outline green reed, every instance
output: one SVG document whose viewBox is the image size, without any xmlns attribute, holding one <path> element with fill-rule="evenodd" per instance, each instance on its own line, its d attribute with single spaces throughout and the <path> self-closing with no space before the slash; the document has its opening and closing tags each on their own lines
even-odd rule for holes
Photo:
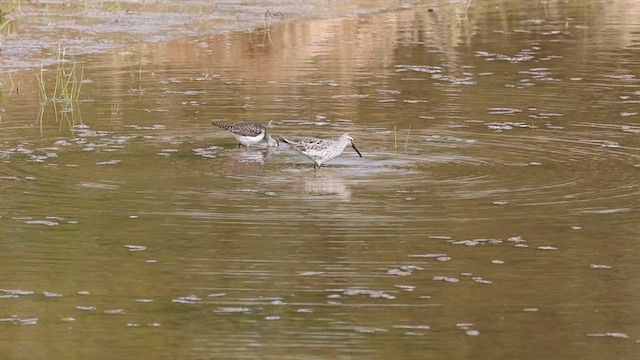
<svg viewBox="0 0 640 360">
<path fill-rule="evenodd" d="M 55 78 L 49 81 L 45 80 L 45 69 L 41 68 L 40 74 L 36 76 L 40 101 L 40 110 L 37 120 L 41 132 L 43 132 L 45 113 L 51 105 L 56 122 L 61 128 L 65 126 L 72 130 L 74 125 L 82 122 L 80 111 L 80 107 L 78 103 L 80 97 L 84 70 L 77 67 L 75 62 L 67 61 L 64 48 L 60 47 L 58 51 L 57 60 L 57 64 L 55 68 Z"/>
<path fill-rule="evenodd" d="M 51 108 L 55 121 L 58 125 L 60 130 L 67 128 L 73 132 L 75 125 L 83 123 L 80 107 L 71 108 L 64 104 L 60 104 L 57 102 L 53 101 L 48 105 L 45 103 L 41 103 L 40 108 L 36 122 L 42 135 L 44 132 L 44 123 L 45 115 L 48 109 Z"/>
<path fill-rule="evenodd" d="M 14 12 L 14 10 L 10 8 L 9 11 L 5 11 L 1 9 L 0 10 L 0 35 L 4 33 L 8 34 L 14 31 L 15 26 L 13 20 L 10 16 L 6 16 L 9 14 L 13 12 Z"/>
<path fill-rule="evenodd" d="M 55 102 L 62 103 L 69 108 L 73 108 L 75 103 L 79 100 L 83 78 L 84 68 L 78 72 L 75 62 L 69 63 L 65 58 L 65 51 L 62 47 L 58 52 L 54 86 L 52 91 L 49 91 L 44 76 L 45 69 L 41 68 L 40 76 L 36 76 L 38 82 L 38 86 L 41 103 L 45 104 L 49 102 Z"/>
<path fill-rule="evenodd" d="M 7 28 L 7 32 L 10 32 L 11 27 L 10 27 L 12 23 L 12 19 L 4 19 L 4 17 L 3 16 L 0 20 L 0 33 L 6 30 Z"/>
<path fill-rule="evenodd" d="M 21 7 L 22 1 L 20 0 L 14 0 L 10 1 L 2 2 L 1 7 L 2 5 L 2 9 L 0 9 L 0 20 L 4 20 L 4 16 L 9 13 L 19 12 L 21 11 Z"/>
</svg>

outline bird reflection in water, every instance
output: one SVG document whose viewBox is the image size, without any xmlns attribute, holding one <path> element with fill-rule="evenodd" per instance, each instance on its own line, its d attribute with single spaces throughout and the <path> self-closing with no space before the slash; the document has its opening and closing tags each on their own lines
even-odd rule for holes
<svg viewBox="0 0 640 360">
<path fill-rule="evenodd" d="M 221 169 L 226 172 L 237 173 L 254 173 L 260 170 L 266 163 L 273 153 L 270 148 L 265 149 L 245 149 L 242 151 L 235 151 L 238 149 L 233 149 L 233 151 L 229 151 L 229 156 L 222 162 Z"/>
<path fill-rule="evenodd" d="M 302 180 L 303 191 L 308 194 L 327 196 L 333 195 L 343 200 L 350 200 L 352 193 L 350 184 L 346 183 L 342 177 L 339 171 L 327 169 L 321 172 L 317 171 L 306 172 Z"/>
</svg>

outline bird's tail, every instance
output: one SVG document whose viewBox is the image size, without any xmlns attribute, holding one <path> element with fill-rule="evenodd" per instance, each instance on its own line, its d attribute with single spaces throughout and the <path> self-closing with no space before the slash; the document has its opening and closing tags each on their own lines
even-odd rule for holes
<svg viewBox="0 0 640 360">
<path fill-rule="evenodd" d="M 213 121 L 211 124 L 220 128 L 227 130 L 229 129 L 231 125 L 229 124 L 217 122 Z"/>
</svg>

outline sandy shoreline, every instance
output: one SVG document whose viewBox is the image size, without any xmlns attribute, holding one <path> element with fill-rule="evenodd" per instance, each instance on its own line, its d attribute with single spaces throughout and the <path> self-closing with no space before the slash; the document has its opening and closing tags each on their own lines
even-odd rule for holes
<svg viewBox="0 0 640 360">
<path fill-rule="evenodd" d="M 112 2 L 69 1 L 65 2 L 48 0 L 35 3 L 28 3 L 16 5 L 5 4 L 2 9 L 6 23 L 0 35 L 0 72 L 5 73 L 51 65 L 57 62 L 60 49 L 64 48 L 66 56 L 75 56 L 100 53 L 134 44 L 169 41 L 180 37 L 203 36 L 236 31 L 246 31 L 268 27 L 278 22 L 318 18 L 331 18 L 364 14 L 410 7 L 418 1 L 375 0 L 366 2 L 345 0 L 314 0 L 310 1 L 282 0 L 267 2 L 255 0 L 240 3 L 230 0 L 211 2 L 195 0 L 185 0 L 177 4 L 166 0 L 135 2 L 120 0 Z"/>
</svg>

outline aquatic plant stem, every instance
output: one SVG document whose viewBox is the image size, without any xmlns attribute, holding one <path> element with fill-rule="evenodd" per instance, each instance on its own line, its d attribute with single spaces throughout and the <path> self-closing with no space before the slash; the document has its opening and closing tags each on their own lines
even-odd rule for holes
<svg viewBox="0 0 640 360">
<path fill-rule="evenodd" d="M 411 130 L 411 125 L 410 123 L 408 130 L 405 142 L 405 152 L 407 151 L 408 143 Z"/>
<path fill-rule="evenodd" d="M 397 141 L 397 129 L 395 125 L 394 126 L 394 151 L 397 151 L 397 146 L 398 148 Z"/>
</svg>

